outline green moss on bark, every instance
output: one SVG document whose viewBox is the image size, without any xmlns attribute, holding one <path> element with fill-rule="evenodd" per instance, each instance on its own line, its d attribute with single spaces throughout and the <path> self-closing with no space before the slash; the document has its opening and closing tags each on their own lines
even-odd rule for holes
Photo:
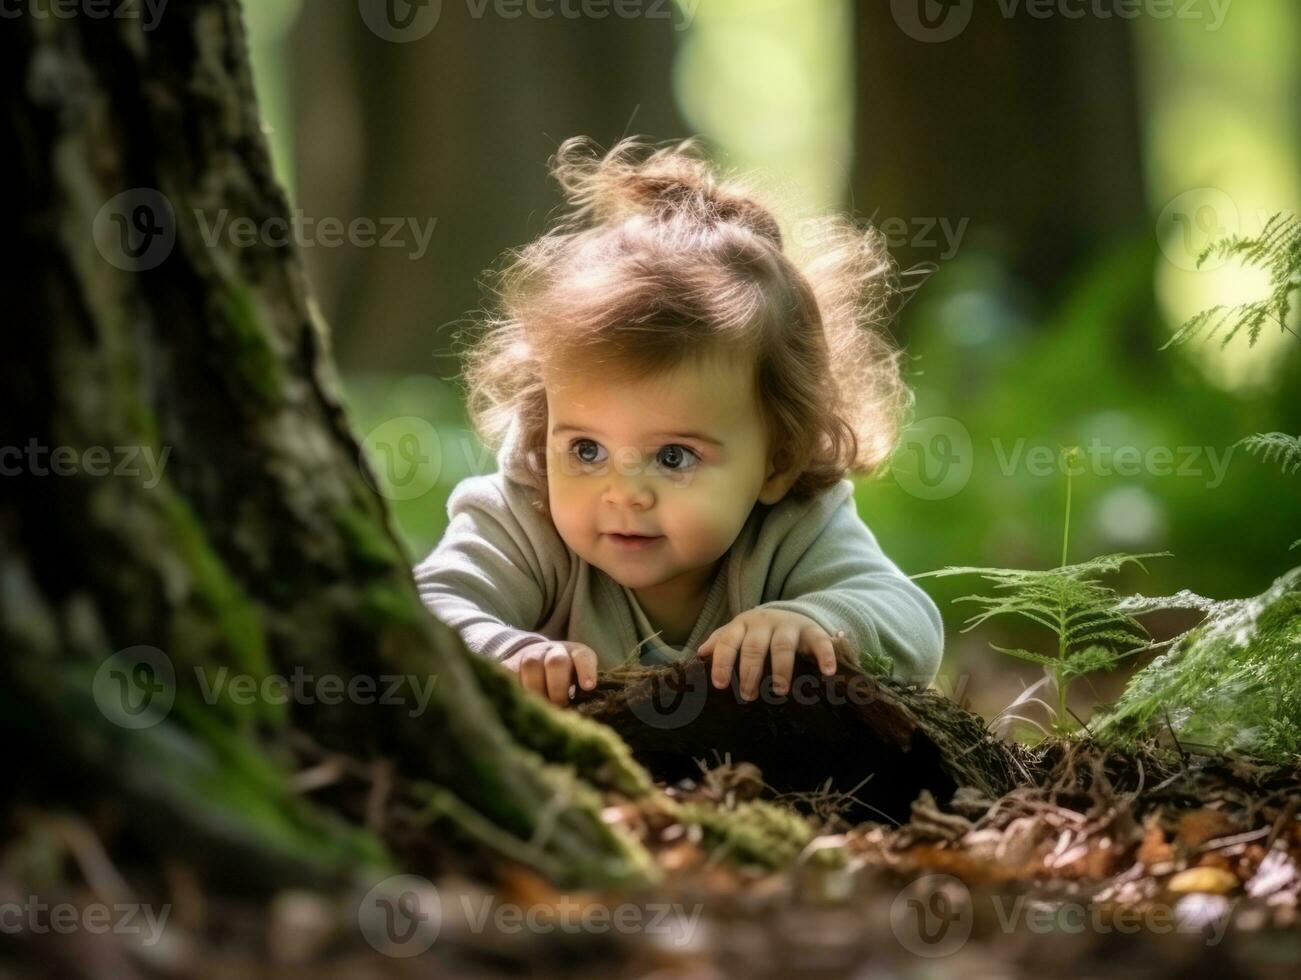
<svg viewBox="0 0 1301 980">
<path fill-rule="evenodd" d="M 267 334 L 261 323 L 252 290 L 242 282 L 227 290 L 221 300 L 220 315 L 215 318 L 219 340 L 226 348 L 224 361 L 247 390 L 263 407 L 275 407 L 282 401 L 284 376 L 279 358 L 268 342 Z"/>
<path fill-rule="evenodd" d="M 483 658 L 471 656 L 471 660 L 485 695 L 490 699 L 503 723 L 519 741 L 549 761 L 573 766 L 582 777 L 597 785 L 611 788 L 633 798 L 643 797 L 654 789 L 648 773 L 634 760 L 627 744 L 609 728 L 570 711 L 555 708 L 526 690 L 501 667 Z"/>
<path fill-rule="evenodd" d="M 229 573 L 224 563 L 212 548 L 202 527 L 185 499 L 165 482 L 157 488 L 171 533 L 170 542 L 184 563 L 195 598 L 208 613 L 219 635 L 220 646 L 227 656 L 213 661 L 219 664 L 224 661 L 261 681 L 271 670 L 261 618 L 253 602 Z M 285 720 L 284 707 L 255 699 L 253 711 L 263 720 L 280 724 Z M 249 709 L 235 705 L 234 711 L 241 713 Z"/>
</svg>

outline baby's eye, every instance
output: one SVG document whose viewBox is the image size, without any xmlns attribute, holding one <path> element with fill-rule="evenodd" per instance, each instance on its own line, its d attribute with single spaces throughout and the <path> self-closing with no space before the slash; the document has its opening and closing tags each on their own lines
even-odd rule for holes
<svg viewBox="0 0 1301 980">
<path fill-rule="evenodd" d="M 692 468 L 699 460 L 699 456 L 689 448 L 675 443 L 661 448 L 657 455 L 657 459 L 661 466 L 668 470 L 681 472 Z"/>
<path fill-rule="evenodd" d="M 596 465 L 603 461 L 600 455 L 603 451 L 602 447 L 593 440 L 583 438 L 574 440 L 570 446 L 570 452 L 580 462 L 586 465 Z"/>
</svg>

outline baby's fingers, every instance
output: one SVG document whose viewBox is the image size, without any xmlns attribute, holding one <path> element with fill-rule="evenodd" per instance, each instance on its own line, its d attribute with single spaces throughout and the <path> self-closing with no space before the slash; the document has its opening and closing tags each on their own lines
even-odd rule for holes
<svg viewBox="0 0 1301 980">
<path fill-rule="evenodd" d="M 774 631 L 771 643 L 771 658 L 772 690 L 774 694 L 783 695 L 789 691 L 794 667 L 795 654 L 800 642 L 800 628 L 793 624 L 782 624 Z"/>
<path fill-rule="evenodd" d="M 717 637 L 724 627 L 719 627 L 712 632 L 706 639 L 699 644 L 696 651 L 697 655 L 703 657 L 711 655 Z"/>
<path fill-rule="evenodd" d="M 700 646 L 698 653 L 703 656 L 708 656 L 712 658 L 711 681 L 715 688 L 722 689 L 728 685 L 746 630 L 743 623 L 734 621 L 718 629 Z"/>
<path fill-rule="evenodd" d="M 518 674 L 521 684 L 525 689 L 546 696 L 546 684 L 545 671 L 542 652 L 537 647 L 532 647 L 526 650 L 519 661 Z"/>
<path fill-rule="evenodd" d="M 583 690 L 591 690 L 596 686 L 598 665 L 596 655 L 591 648 L 581 645 L 575 645 L 571 651 L 572 660 L 576 670 L 578 682 Z"/>
<path fill-rule="evenodd" d="M 740 664 L 739 668 L 741 697 L 745 700 L 753 700 L 758 695 L 758 685 L 773 636 L 773 628 L 760 621 L 749 626 L 740 647 Z"/>
<path fill-rule="evenodd" d="M 808 652 L 816 659 L 822 673 L 827 676 L 833 675 L 836 671 L 837 663 L 835 651 L 830 637 L 823 628 L 815 626 L 807 626 L 800 633 L 800 648 Z"/>
<path fill-rule="evenodd" d="M 556 643 L 547 650 L 544 661 L 546 677 L 546 694 L 553 703 L 563 707 L 569 703 L 569 692 L 574 670 L 574 662 L 568 649 L 562 643 Z"/>
</svg>

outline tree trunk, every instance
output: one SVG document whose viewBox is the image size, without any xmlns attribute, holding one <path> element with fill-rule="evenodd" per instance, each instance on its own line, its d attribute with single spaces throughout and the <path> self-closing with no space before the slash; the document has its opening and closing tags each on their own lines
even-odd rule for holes
<svg viewBox="0 0 1301 980">
<path fill-rule="evenodd" d="M 288 47 L 295 70 L 290 96 L 294 104 L 298 202 L 311 215 L 403 216 L 437 223 L 425 255 L 412 260 L 416 248 L 310 249 L 305 256 L 335 340 L 339 363 L 352 370 L 454 374 L 453 338 L 467 312 L 483 302 L 478 278 L 501 254 L 538 234 L 546 214 L 560 202 L 543 163 L 569 135 L 590 135 L 606 146 L 632 132 L 663 139 L 685 135 L 672 92 L 672 61 L 684 14 L 671 4 L 643 4 L 657 16 L 565 16 L 560 4 L 540 4 L 554 16 L 515 16 L 476 4 L 442 2 L 434 28 L 406 44 L 384 41 L 363 23 L 356 1 L 305 6 Z"/>
<path fill-rule="evenodd" d="M 3 363 L 6 494 L 0 506 L 0 597 L 7 654 L 0 675 L 15 736 L 65 789 L 78 781 L 60 767 L 77 762 L 96 788 L 134 800 L 146 842 L 188 850 L 229 871 L 223 844 L 268 860 L 239 862 L 240 874 L 337 871 L 385 859 L 373 839 L 339 827 L 290 788 L 284 761 L 293 729 L 360 758 L 384 756 L 441 787 L 436 801 L 520 849 L 558 879 L 635 883 L 651 874 L 644 851 L 600 821 L 598 794 L 574 772 L 637 794 L 649 785 L 609 733 L 527 703 L 426 612 L 342 413 L 325 330 L 315 313 L 298 254 L 273 224 L 250 245 L 235 222 L 250 218 L 259 228 L 289 212 L 273 178 L 253 95 L 237 0 L 198 0 L 170 6 L 150 30 L 139 19 L 23 17 L 8 21 L 0 41 L 7 154 L 21 267 L 4 290 L 11 317 Z M 397 677 L 434 684 L 427 711 L 352 698 L 295 698 L 289 707 L 214 686 L 236 673 L 258 682 L 297 671 L 384 684 Z M 142 727 L 102 706 L 117 684 L 124 712 L 159 709 L 157 723 Z M 65 792 L 33 778 L 31 793 Z M 316 842 L 322 832 L 336 834 L 336 851 Z M 542 765 L 552 751 L 571 766 Z"/>
<path fill-rule="evenodd" d="M 857 156 L 853 186 L 860 208 L 896 225 L 892 250 L 903 265 L 937 259 L 947 246 L 940 221 L 963 231 L 960 241 L 1003 253 L 1008 264 L 1030 285 L 1051 295 L 1095 244 L 1141 232 L 1136 216 L 1145 214 L 1139 93 L 1130 22 L 1121 18 L 1038 16 L 1024 3 L 1006 17 L 995 3 L 936 4 L 918 3 L 866 3 L 857 5 Z M 928 12 L 944 16 L 932 24 L 921 19 Z"/>
</svg>

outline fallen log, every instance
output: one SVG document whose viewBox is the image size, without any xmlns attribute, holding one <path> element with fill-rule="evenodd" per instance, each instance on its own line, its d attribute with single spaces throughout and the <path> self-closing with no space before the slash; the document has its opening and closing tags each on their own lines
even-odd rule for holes
<svg viewBox="0 0 1301 980">
<path fill-rule="evenodd" d="M 740 699 L 735 675 L 729 688 L 715 689 L 710 682 L 707 662 L 695 658 L 665 667 L 628 669 L 604 675 L 594 691 L 577 693 L 578 712 L 610 727 L 629 745 L 635 758 L 660 782 L 700 777 L 703 768 L 725 761 L 755 765 L 762 775 L 762 792 L 801 805 L 829 797 L 838 802 L 841 815 L 852 823 L 870 819 L 906 823 L 911 804 L 926 789 L 942 804 L 951 799 L 958 786 L 974 787 L 986 798 L 998 798 L 1027 776 L 1022 752 L 990 735 L 981 719 L 938 692 L 880 677 L 870 676 L 843 658 L 837 674 L 824 678 L 810 661 L 798 661 L 788 694 L 776 695 L 766 676 L 754 701 Z"/>
</svg>

